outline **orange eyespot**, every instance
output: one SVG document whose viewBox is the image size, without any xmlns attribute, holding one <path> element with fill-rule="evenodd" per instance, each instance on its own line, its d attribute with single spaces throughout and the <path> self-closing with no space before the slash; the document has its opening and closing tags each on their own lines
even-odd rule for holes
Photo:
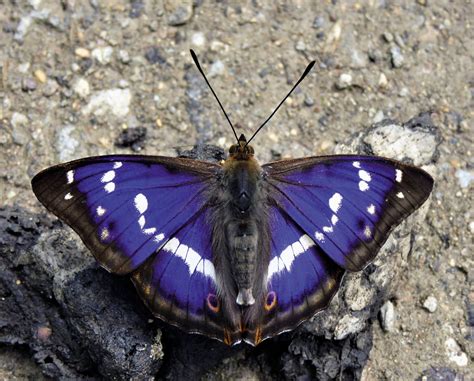
<svg viewBox="0 0 474 381">
<path fill-rule="evenodd" d="M 218 297 L 214 294 L 209 293 L 207 297 L 207 305 L 209 309 L 215 313 L 218 313 L 220 309 L 220 305 Z"/>
<path fill-rule="evenodd" d="M 277 304 L 277 297 L 275 292 L 273 291 L 272 291 L 267 294 L 267 297 L 265 301 L 265 305 L 264 306 L 266 311 L 269 311 L 273 309 Z"/>
</svg>

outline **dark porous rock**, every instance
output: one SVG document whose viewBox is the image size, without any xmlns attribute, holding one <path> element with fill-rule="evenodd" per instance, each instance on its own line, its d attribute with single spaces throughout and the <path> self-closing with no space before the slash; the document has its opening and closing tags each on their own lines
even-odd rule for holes
<svg viewBox="0 0 474 381">
<path fill-rule="evenodd" d="M 244 367 L 248 374 L 258 374 L 265 378 L 344 380 L 360 378 L 372 345 L 372 326 L 382 305 L 394 295 L 402 272 L 409 272 L 407 257 L 417 250 L 417 225 L 422 224 L 429 202 L 395 229 L 375 260 L 360 273 L 349 273 L 344 277 L 341 287 L 329 307 L 293 331 L 268 340 L 254 349 L 245 344 L 230 348 L 219 342 L 197 335 L 189 335 L 154 318 L 140 301 L 128 277 L 113 276 L 99 267 L 74 233 L 50 215 L 45 214 L 35 215 L 21 208 L 0 207 L 0 344 L 27 348 L 46 376 L 58 379 L 153 379 L 195 379 L 208 372 L 204 378 L 213 379 Z M 390 157 L 423 167 L 434 175 L 440 137 L 428 114 L 423 114 L 404 124 L 389 120 L 383 121 L 353 136 L 347 143 L 336 147 L 336 153 L 368 153 Z M 218 161 L 223 158 L 223 151 L 212 146 L 180 153 L 187 157 Z M 199 101 L 200 91 L 188 77 L 188 102 Z M 201 114 L 190 114 L 203 127 Z"/>
<path fill-rule="evenodd" d="M 115 141 L 116 146 L 125 148 L 129 147 L 136 152 L 141 151 L 144 147 L 147 134 L 147 127 L 134 127 L 132 128 L 127 128 L 122 131 Z"/>
<path fill-rule="evenodd" d="M 424 370 L 419 378 L 417 378 L 417 381 L 429 380 L 430 381 L 462 381 L 466 380 L 465 375 L 461 374 L 450 368 L 444 367 L 431 367 L 430 369 Z"/>
</svg>

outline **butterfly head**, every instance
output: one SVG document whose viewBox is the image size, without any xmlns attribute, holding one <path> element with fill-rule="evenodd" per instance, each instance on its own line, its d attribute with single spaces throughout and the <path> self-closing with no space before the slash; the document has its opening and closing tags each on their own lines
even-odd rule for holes
<svg viewBox="0 0 474 381">
<path fill-rule="evenodd" d="M 243 134 L 242 133 L 238 140 L 238 144 L 232 145 L 229 150 L 230 158 L 237 160 L 247 160 L 253 157 L 254 155 L 254 151 L 253 147 L 247 144 L 247 140 Z"/>
</svg>

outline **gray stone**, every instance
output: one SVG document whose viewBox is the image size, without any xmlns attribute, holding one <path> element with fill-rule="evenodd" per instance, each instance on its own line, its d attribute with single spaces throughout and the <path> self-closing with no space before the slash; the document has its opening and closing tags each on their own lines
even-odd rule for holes
<svg viewBox="0 0 474 381">
<path fill-rule="evenodd" d="M 190 21 L 193 15 L 193 0 L 180 0 L 178 1 L 168 1 L 167 5 L 170 9 L 168 17 L 168 24 L 172 26 L 177 26 L 185 24 Z"/>
<path fill-rule="evenodd" d="M 432 313 L 433 313 L 436 311 L 437 307 L 437 299 L 433 296 L 428 296 L 423 303 L 423 307 L 428 311 Z"/>
<path fill-rule="evenodd" d="M 404 57 L 401 52 L 401 49 L 397 46 L 393 46 L 390 48 L 391 62 L 393 67 L 395 68 L 399 68 L 403 66 L 404 61 Z"/>
<path fill-rule="evenodd" d="M 381 307 L 380 312 L 380 317 L 382 329 L 387 332 L 393 332 L 395 328 L 396 317 L 395 308 L 392 302 L 388 301 Z"/>
<path fill-rule="evenodd" d="M 89 102 L 82 111 L 85 115 L 93 113 L 96 116 L 102 116 L 112 114 L 118 118 L 124 118 L 129 112 L 129 108 L 132 97 L 131 91 L 128 89 L 121 89 L 117 88 L 113 89 L 99 91 L 93 94 Z"/>
</svg>

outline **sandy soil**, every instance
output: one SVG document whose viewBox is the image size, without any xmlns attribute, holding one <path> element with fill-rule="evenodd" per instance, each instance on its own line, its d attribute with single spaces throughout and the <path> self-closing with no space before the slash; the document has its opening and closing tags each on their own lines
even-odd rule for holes
<svg viewBox="0 0 474 381">
<path fill-rule="evenodd" d="M 0 0 L 0 105 L 0 204 L 8 205 L 20 204 L 36 212 L 42 210 L 30 189 L 30 177 L 39 170 L 58 162 L 91 155 L 131 151 L 113 144 L 125 127 L 147 127 L 142 153 L 176 155 L 176 147 L 186 148 L 198 142 L 227 147 L 232 141 L 231 131 L 192 63 L 188 50 L 194 48 L 232 120 L 248 135 L 264 120 L 312 58 L 318 61 L 315 69 L 255 141 L 258 158 L 264 162 L 276 157 L 293 157 L 331 153 L 336 143 L 387 117 L 403 121 L 423 111 L 431 111 L 442 136 L 433 200 L 416 253 L 411 256 L 412 270 L 404 275 L 404 285 L 393 298 L 397 320 L 391 333 L 375 327 L 375 340 L 364 379 L 399 379 L 473 377 L 474 333 L 473 247 L 472 236 L 474 229 L 472 180 L 474 173 L 472 154 L 474 77 L 473 44 L 474 5 L 467 1 L 430 0 L 342 2 L 268 1 L 192 1 L 106 0 L 102 1 Z M 39 371 L 22 348 L 0 350 L 0 379 L 37 379 Z M 259 378 L 259 372 L 249 370 L 249 377 Z"/>
</svg>

